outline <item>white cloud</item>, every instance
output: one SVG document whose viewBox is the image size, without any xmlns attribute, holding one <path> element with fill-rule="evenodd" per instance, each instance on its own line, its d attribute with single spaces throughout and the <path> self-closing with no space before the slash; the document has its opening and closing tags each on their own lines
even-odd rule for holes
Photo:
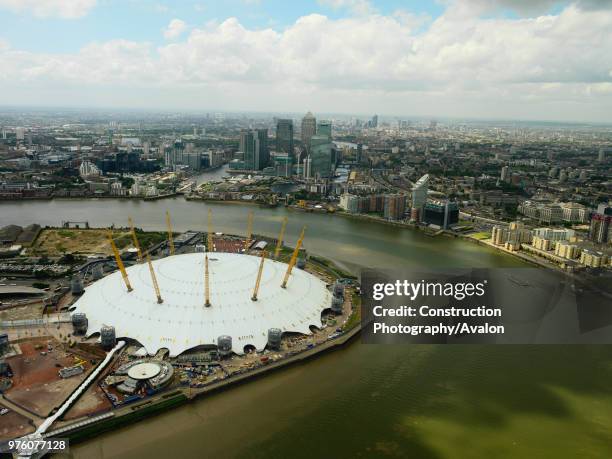
<svg viewBox="0 0 612 459">
<path fill-rule="evenodd" d="M 163 34 L 165 38 L 169 40 L 178 38 L 187 28 L 187 24 L 183 21 L 175 18 L 171 20 L 167 27 L 164 29 Z"/>
<path fill-rule="evenodd" d="M 420 32 L 415 32 L 415 26 L 423 24 L 404 14 L 384 15 L 373 13 L 335 20 L 315 14 L 302 17 L 283 30 L 247 28 L 234 18 L 192 29 L 186 37 L 154 49 L 149 44 L 120 40 L 91 44 L 77 53 L 60 55 L 30 53 L 0 46 L 0 84 L 8 89 L 4 94 L 19 96 L 19 91 L 11 91 L 11 85 L 29 85 L 28 90 L 38 86 L 44 97 L 59 93 L 58 87 L 95 95 L 108 91 L 118 97 L 118 88 L 132 89 L 133 104 L 172 104 L 188 108 L 216 105 L 221 108 L 273 110 L 300 110 L 306 106 L 316 110 L 448 115 L 457 116 L 490 116 L 598 118 L 612 111 L 612 52 L 612 11 L 568 6 L 558 14 L 519 19 L 480 17 L 454 5 Z M 167 38 L 176 38 L 186 31 L 185 22 L 175 19 L 166 28 Z M 54 91 L 42 91 L 52 85 Z"/>
<path fill-rule="evenodd" d="M 75 19 L 86 15 L 96 4 L 96 0 L 0 0 L 0 8 L 5 9 L 22 14 L 31 14 L 37 17 L 58 17 L 66 19 Z"/>
</svg>

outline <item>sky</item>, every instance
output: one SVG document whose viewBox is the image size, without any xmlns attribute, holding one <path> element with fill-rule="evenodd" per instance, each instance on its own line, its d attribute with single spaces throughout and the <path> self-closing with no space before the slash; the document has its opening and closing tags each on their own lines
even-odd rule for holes
<svg viewBox="0 0 612 459">
<path fill-rule="evenodd" d="M 201 111 L 317 112 L 415 117 L 435 117 L 612 122 L 612 0 L 325 0 L 297 1 L 271 0 L 0 0 L 0 105 Z"/>
</svg>

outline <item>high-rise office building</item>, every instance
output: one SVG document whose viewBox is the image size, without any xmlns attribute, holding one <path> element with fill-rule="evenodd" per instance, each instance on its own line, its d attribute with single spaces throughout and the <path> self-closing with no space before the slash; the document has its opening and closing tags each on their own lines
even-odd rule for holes
<svg viewBox="0 0 612 459">
<path fill-rule="evenodd" d="M 363 147 L 362 143 L 358 143 L 357 145 L 356 154 L 356 162 L 359 164 L 361 164 L 363 157 Z"/>
<path fill-rule="evenodd" d="M 287 155 L 276 155 L 274 158 L 274 168 L 276 176 L 285 177 L 290 177 L 292 174 L 293 164 L 291 158 Z"/>
<path fill-rule="evenodd" d="M 302 119 L 301 128 L 301 138 L 303 146 L 308 150 L 309 148 L 310 140 L 312 136 L 316 135 L 316 119 L 313 114 L 309 111 Z"/>
<path fill-rule="evenodd" d="M 332 174 L 332 145 L 327 136 L 314 135 L 311 139 L 311 144 L 309 158 L 310 156 L 310 177 L 317 179 L 320 178 L 329 178 Z"/>
<path fill-rule="evenodd" d="M 427 201 L 429 179 L 429 175 L 425 174 L 416 182 L 412 189 L 412 197 L 411 220 L 416 221 L 420 221 L 422 216 L 422 211 Z"/>
<path fill-rule="evenodd" d="M 425 223 L 432 224 L 444 229 L 448 228 L 452 225 L 458 223 L 459 209 L 456 202 L 446 201 L 438 201 L 434 202 L 430 202 L 425 205 L 423 215 L 423 219 Z"/>
<path fill-rule="evenodd" d="M 164 162 L 166 166 L 171 167 L 175 165 L 179 165 L 184 164 L 183 160 L 184 160 L 185 147 L 181 139 L 174 142 L 173 146 L 166 148 L 164 154 Z"/>
<path fill-rule="evenodd" d="M 371 128 L 376 128 L 378 125 L 378 115 L 375 114 L 372 118 L 369 124 Z"/>
<path fill-rule="evenodd" d="M 332 136 L 332 122 L 329 120 L 322 120 L 317 123 L 316 134 L 316 135 L 321 136 L 327 136 L 327 137 L 331 142 Z"/>
<path fill-rule="evenodd" d="M 276 152 L 283 152 L 287 153 L 289 157 L 293 159 L 294 155 L 293 130 L 293 121 L 290 119 L 280 119 L 277 121 L 276 140 Z"/>
<path fill-rule="evenodd" d="M 612 207 L 608 204 L 599 204 L 596 212 L 592 215 L 590 226 L 589 237 L 593 242 L 601 244 L 612 241 Z"/>
<path fill-rule="evenodd" d="M 249 130 L 241 130 L 239 148 L 243 155 L 243 159 L 244 163 L 243 168 L 247 170 L 261 170 L 267 166 L 269 162 L 268 137 L 268 133 L 267 129 Z"/>
<path fill-rule="evenodd" d="M 257 164 L 257 169 L 260 170 L 268 166 L 270 159 L 269 147 L 268 140 L 268 131 L 267 127 L 262 129 L 257 129 L 257 139 L 258 143 L 257 148 L 258 152 L 256 164 Z"/>
<path fill-rule="evenodd" d="M 302 174 L 304 179 L 309 180 L 311 177 L 311 159 L 309 155 L 308 157 L 304 158 L 302 168 Z"/>
<path fill-rule="evenodd" d="M 201 152 L 197 151 L 191 151 L 183 153 L 183 164 L 189 167 L 192 171 L 200 171 L 203 165 L 202 162 L 203 156 Z"/>
</svg>

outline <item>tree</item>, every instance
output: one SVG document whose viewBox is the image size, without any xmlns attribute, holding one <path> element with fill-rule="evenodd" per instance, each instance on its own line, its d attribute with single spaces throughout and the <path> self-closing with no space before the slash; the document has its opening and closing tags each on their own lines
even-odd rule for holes
<svg viewBox="0 0 612 459">
<path fill-rule="evenodd" d="M 75 256 L 71 253 L 66 253 L 60 258 L 59 263 L 62 264 L 73 264 L 75 261 Z"/>
</svg>

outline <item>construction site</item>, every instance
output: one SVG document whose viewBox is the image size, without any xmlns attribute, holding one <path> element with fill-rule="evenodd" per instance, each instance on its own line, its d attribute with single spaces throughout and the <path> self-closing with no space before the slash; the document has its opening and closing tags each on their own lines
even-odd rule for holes
<svg viewBox="0 0 612 459">
<path fill-rule="evenodd" d="M 76 435 L 96 422 L 106 422 L 138 411 L 139 415 L 178 397 L 183 401 L 273 368 L 299 360 L 350 339 L 359 329 L 358 285 L 356 280 L 322 258 L 310 256 L 303 248 L 307 228 L 303 228 L 294 248 L 283 245 L 286 217 L 276 239 L 253 234 L 254 214 L 249 212 L 244 235 L 229 235 L 214 231 L 212 214 L 209 210 L 206 231 L 173 232 L 170 213 L 166 212 L 166 237 L 158 242 L 136 229 L 130 217 L 127 229 L 85 229 L 104 241 L 100 242 L 88 232 L 84 251 L 78 243 L 78 230 L 69 229 L 70 249 L 88 257 L 64 286 L 50 288 L 41 300 L 40 316 L 31 310 L 25 319 L 14 313 L 2 323 L 4 332 L 0 337 L 0 406 L 2 410 L 0 442 L 21 437 L 34 438 Z M 57 234 L 42 230 L 43 241 L 32 243 L 37 250 L 56 245 Z"/>
</svg>

